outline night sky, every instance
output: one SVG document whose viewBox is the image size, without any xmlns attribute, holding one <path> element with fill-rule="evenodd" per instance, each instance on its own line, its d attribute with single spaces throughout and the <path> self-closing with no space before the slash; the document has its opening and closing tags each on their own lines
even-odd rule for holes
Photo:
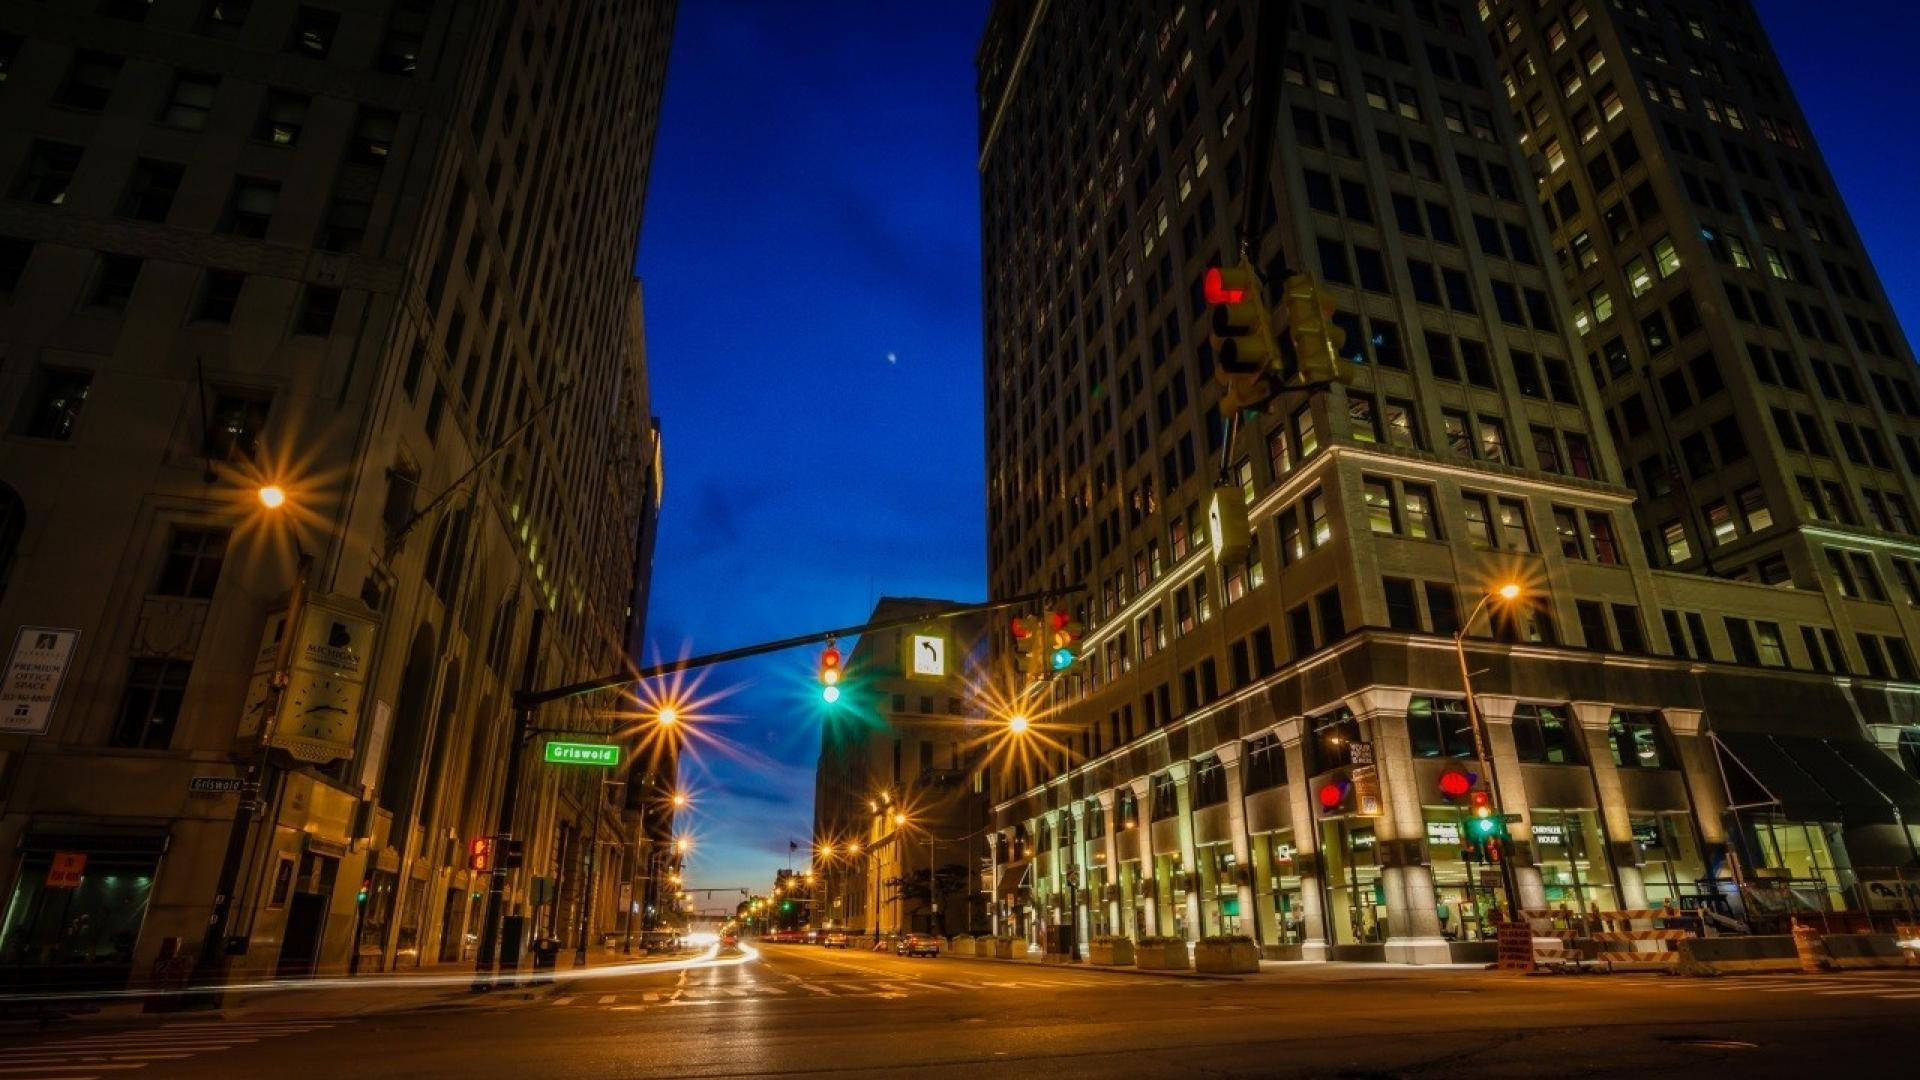
<svg viewBox="0 0 1920 1080">
<path fill-rule="evenodd" d="M 973 59 L 988 2 L 806 4 L 704 0 L 680 5 L 638 266 L 645 287 L 650 378 L 665 441 L 665 498 L 649 619 L 650 649 L 662 656 L 706 652 L 863 620 L 880 594 L 983 599 L 985 580 L 978 211 Z M 1920 37 L 1920 12 L 1904 0 L 1833 4 L 1759 0 L 1763 18 L 1905 327 L 1920 314 L 1920 218 L 1909 195 L 1920 161 L 1910 109 L 1920 87 L 1912 46 Z M 684 780 L 695 794 L 693 884 L 767 890 L 792 841 L 809 842 L 813 768 L 822 721 L 810 648 L 711 669 L 696 693 L 726 697 L 704 709 L 722 745 L 694 747 Z"/>
</svg>

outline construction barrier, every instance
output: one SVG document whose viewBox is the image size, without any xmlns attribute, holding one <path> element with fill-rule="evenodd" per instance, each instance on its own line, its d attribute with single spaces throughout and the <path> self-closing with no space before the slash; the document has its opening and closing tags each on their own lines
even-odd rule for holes
<svg viewBox="0 0 1920 1080">
<path fill-rule="evenodd" d="M 1585 913 L 1563 905 L 1557 909 L 1532 909 L 1521 912 L 1535 938 L 1532 955 L 1536 965 L 1564 967 L 1603 962 L 1611 969 L 1621 965 L 1678 965 L 1682 958 L 1679 942 L 1704 936 L 1704 924 L 1697 912 L 1679 910 L 1667 905 L 1657 909 L 1629 909 L 1602 911 L 1591 905 Z M 1670 925 L 1661 929 L 1645 928 L 1643 924 L 1657 920 Z M 1691 921 L 1691 928 L 1672 928 L 1671 922 Z M 1575 949 L 1574 941 L 1590 943 L 1586 950 Z M 1548 943 L 1555 940 L 1561 942 L 1558 949 Z M 1645 947 L 1641 943 L 1657 943 L 1656 947 Z"/>
</svg>

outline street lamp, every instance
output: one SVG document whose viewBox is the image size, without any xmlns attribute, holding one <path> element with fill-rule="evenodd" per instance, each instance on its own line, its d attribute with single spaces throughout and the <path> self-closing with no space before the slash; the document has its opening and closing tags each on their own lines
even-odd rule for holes
<svg viewBox="0 0 1920 1080">
<path fill-rule="evenodd" d="M 1477 758 L 1488 779 L 1494 811 L 1504 825 L 1506 819 L 1497 766 L 1487 750 L 1482 718 L 1477 707 L 1464 646 L 1465 637 L 1475 620 L 1491 601 L 1498 599 L 1504 603 L 1511 603 L 1522 594 L 1521 585 L 1508 581 L 1491 592 L 1486 592 L 1453 636 Z M 1509 919 L 1517 921 L 1519 917 L 1517 887 L 1510 856 L 1500 860 L 1500 873 Z"/>
<path fill-rule="evenodd" d="M 678 709 L 671 705 L 663 705 L 657 711 L 655 717 L 656 724 L 661 727 L 671 727 L 678 723 L 680 717 Z"/>
<path fill-rule="evenodd" d="M 1008 719 L 1008 729 L 1015 734 L 1022 734 L 1028 731 L 1031 721 L 1024 713 L 1016 713 Z"/>
<path fill-rule="evenodd" d="M 284 505 L 287 497 L 285 490 L 279 484 L 268 484 L 260 487 L 257 492 L 257 496 L 261 504 L 266 508 L 272 510 L 278 509 Z"/>
</svg>

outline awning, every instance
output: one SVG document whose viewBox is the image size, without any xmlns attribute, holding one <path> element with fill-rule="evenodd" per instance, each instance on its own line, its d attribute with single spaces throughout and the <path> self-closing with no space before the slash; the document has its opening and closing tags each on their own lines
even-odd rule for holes
<svg viewBox="0 0 1920 1080">
<path fill-rule="evenodd" d="M 1009 896 L 1024 885 L 1030 870 L 1030 864 L 1026 859 L 1014 863 L 1002 864 L 996 889 L 996 896 L 1002 898 Z"/>
<path fill-rule="evenodd" d="M 1833 798 L 1792 761 L 1770 736 L 1747 733 L 1716 733 L 1714 738 L 1719 750 L 1730 806 L 1746 809 L 1770 809 L 1797 821 L 1842 821 L 1840 808 Z"/>
<path fill-rule="evenodd" d="M 1863 740 L 1715 732 L 1730 805 L 1745 809 L 1771 809 L 1792 820 L 1840 822 L 1850 825 L 1892 824 L 1897 819 L 1920 824 L 1920 784 L 1881 751 Z"/>
<path fill-rule="evenodd" d="M 1832 747 L 1871 784 L 1900 809 L 1903 821 L 1910 824 L 1920 824 L 1920 781 L 1906 771 L 1883 750 L 1865 741 L 1832 741 Z"/>
</svg>

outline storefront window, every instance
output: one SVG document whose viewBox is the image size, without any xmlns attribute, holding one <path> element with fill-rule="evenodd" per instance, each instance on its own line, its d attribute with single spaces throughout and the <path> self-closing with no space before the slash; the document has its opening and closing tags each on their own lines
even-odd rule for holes
<svg viewBox="0 0 1920 1080">
<path fill-rule="evenodd" d="M 1121 890 L 1121 922 L 1120 933 L 1136 939 L 1144 933 L 1144 906 L 1140 885 L 1142 874 L 1139 859 L 1121 861 L 1119 872 L 1119 882 Z"/>
<path fill-rule="evenodd" d="M 1190 938 L 1187 911 L 1187 881 L 1181 853 L 1175 852 L 1155 855 L 1156 900 L 1160 935 Z"/>
<path fill-rule="evenodd" d="M 77 887 L 48 886 L 53 852 L 29 852 L 24 858 L 0 930 L 0 969 L 17 969 L 11 978 L 35 984 L 95 987 L 123 985 L 131 972 L 133 952 L 147 909 L 157 865 L 156 857 L 89 854 Z"/>
<path fill-rule="evenodd" d="M 1493 905 L 1499 903 L 1502 889 L 1497 865 L 1470 860 L 1464 845 L 1465 825 L 1463 810 L 1452 806 L 1426 806 L 1423 811 L 1435 890 L 1436 912 L 1443 936 L 1450 940 L 1468 941 L 1492 937 L 1493 931 L 1486 916 Z"/>
<path fill-rule="evenodd" d="M 1097 936 L 1114 933 L 1111 918 L 1111 906 L 1107 901 L 1107 890 L 1109 883 L 1109 875 L 1106 867 L 1093 867 L 1088 873 L 1087 883 L 1088 897 L 1086 906 L 1090 935 Z"/>
<path fill-rule="evenodd" d="M 1613 874 L 1605 854 L 1606 848 L 1595 811 L 1583 809 L 1564 810 L 1534 809 L 1531 830 L 1536 859 L 1549 907 L 1558 909 L 1563 904 L 1573 910 L 1584 911 L 1590 908 L 1613 911 L 1617 897 L 1613 889 Z"/>
<path fill-rule="evenodd" d="M 1308 742 L 1309 774 L 1317 774 L 1350 764 L 1350 747 L 1361 740 L 1359 725 L 1349 710 L 1343 708 L 1311 720 L 1311 736 Z"/>
<path fill-rule="evenodd" d="M 1519 761 L 1531 763 L 1578 764 L 1586 761 L 1580 747 L 1579 730 L 1570 719 L 1565 706 L 1524 704 L 1515 706 L 1513 729 Z"/>
<path fill-rule="evenodd" d="M 1841 877 L 1832 856 L 1826 830 L 1838 827 L 1809 822 L 1761 821 L 1755 823 L 1754 830 L 1758 851 L 1770 870 L 1785 873 L 1785 879 L 1772 879 L 1792 892 L 1797 907 L 1838 911 L 1848 909 Z"/>
<path fill-rule="evenodd" d="M 1632 816 L 1631 823 L 1634 840 L 1646 859 L 1642 871 L 1649 906 L 1657 907 L 1665 903 L 1677 908 L 1696 907 L 1698 898 L 1715 894 L 1711 885 L 1701 883 L 1706 873 L 1692 827 L 1684 811 Z"/>
<path fill-rule="evenodd" d="M 1200 902 L 1203 935 L 1241 933 L 1242 920 L 1237 884 L 1235 880 L 1236 860 L 1230 843 L 1216 843 L 1197 847 L 1196 854 L 1200 876 Z"/>
<path fill-rule="evenodd" d="M 1354 824 L 1344 818 L 1322 822 L 1322 847 L 1326 860 L 1325 882 L 1327 919 L 1335 944 L 1377 943 L 1384 940 L 1386 925 L 1386 903 L 1378 865 L 1375 834 L 1371 824 Z"/>
<path fill-rule="evenodd" d="M 1244 789 L 1249 794 L 1265 790 L 1286 782 L 1286 772 L 1284 747 L 1273 733 L 1267 733 L 1250 740 L 1246 744 L 1244 755 Z"/>
<path fill-rule="evenodd" d="M 1620 768 L 1674 768 L 1677 764 L 1664 733 L 1660 718 L 1655 713 L 1642 711 L 1617 711 L 1612 714 L 1609 724 L 1609 740 L 1615 765 Z"/>
<path fill-rule="evenodd" d="M 1415 697 L 1408 703 L 1407 722 L 1413 756 L 1427 758 L 1474 758 L 1476 753 L 1469 716 L 1463 699 Z"/>
<path fill-rule="evenodd" d="M 1301 901 L 1301 888 L 1291 830 L 1274 831 L 1252 837 L 1252 856 L 1255 872 L 1255 905 L 1257 910 L 1259 939 L 1266 944 L 1301 944 L 1304 939 L 1304 912 Z"/>
</svg>

